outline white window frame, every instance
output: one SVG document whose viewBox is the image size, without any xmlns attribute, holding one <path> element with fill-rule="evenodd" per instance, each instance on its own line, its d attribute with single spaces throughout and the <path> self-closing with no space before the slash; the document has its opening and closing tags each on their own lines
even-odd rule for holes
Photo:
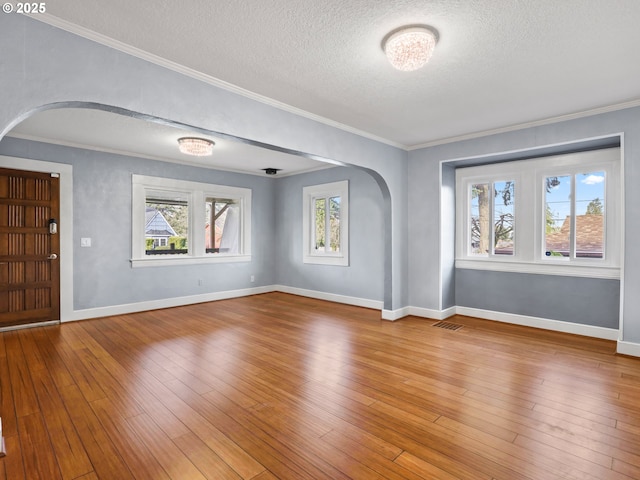
<svg viewBox="0 0 640 480">
<path fill-rule="evenodd" d="M 620 278 L 620 260 L 622 221 L 621 212 L 622 205 L 620 167 L 621 161 L 619 148 L 597 150 L 524 160 L 462 168 L 456 169 L 456 268 L 602 278 Z M 604 171 L 606 176 L 605 199 L 604 258 L 581 258 L 561 259 L 544 256 L 545 194 L 544 178 L 549 177 L 588 173 L 593 171 Z M 469 253 L 471 184 L 490 183 L 506 180 L 515 180 L 514 212 L 516 225 L 514 255 L 473 255 Z"/>
<path fill-rule="evenodd" d="M 349 266 L 349 240 L 348 236 L 349 228 L 349 209 L 348 180 L 303 187 L 303 263 L 342 266 Z M 315 198 L 326 198 L 340 196 L 340 252 L 319 252 L 313 246 L 314 239 L 313 231 L 315 227 Z"/>
<path fill-rule="evenodd" d="M 193 264 L 235 262 L 246 262 L 251 260 L 251 189 L 148 176 L 132 174 L 132 254 L 131 263 L 133 268 L 159 266 Z M 188 254 L 172 254 L 149 256 L 145 254 L 145 219 L 146 199 L 150 194 L 162 198 L 163 193 L 168 198 L 179 196 L 187 200 L 189 208 L 188 239 Z M 211 197 L 222 197 L 235 200 L 240 206 L 241 217 L 240 250 L 239 254 L 213 253 L 205 253 L 205 200 Z"/>
</svg>

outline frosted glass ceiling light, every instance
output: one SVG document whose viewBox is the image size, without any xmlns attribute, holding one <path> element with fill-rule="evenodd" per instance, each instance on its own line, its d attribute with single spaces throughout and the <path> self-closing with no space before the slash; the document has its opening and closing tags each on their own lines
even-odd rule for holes
<svg viewBox="0 0 640 480">
<path fill-rule="evenodd" d="M 437 32 L 430 27 L 424 26 L 408 26 L 393 31 L 384 38 L 382 46 L 385 53 L 389 61 L 396 69 L 404 71 L 411 71 L 419 69 L 427 63 L 431 57 L 438 39 Z"/>
<path fill-rule="evenodd" d="M 213 141 L 207 139 L 194 137 L 183 137 L 178 139 L 179 149 L 182 153 L 195 156 L 208 156 L 212 155 L 214 143 Z"/>
</svg>

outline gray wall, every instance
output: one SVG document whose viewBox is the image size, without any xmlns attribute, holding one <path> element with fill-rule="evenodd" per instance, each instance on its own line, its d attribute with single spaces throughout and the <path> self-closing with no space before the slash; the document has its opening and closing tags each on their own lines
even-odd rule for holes
<svg viewBox="0 0 640 480">
<path fill-rule="evenodd" d="M 74 309 L 79 310 L 277 284 L 373 300 L 382 301 L 384 294 L 384 237 L 383 198 L 378 184 L 369 174 L 357 168 L 339 167 L 288 177 L 264 177 L 212 170 L 4 137 L 0 144 L 0 155 L 73 165 L 74 255 Z M 252 192 L 252 262 L 245 262 L 163 267 L 131 268 L 131 174 L 137 174 L 251 188 Z M 302 264 L 302 187 L 339 180 L 349 180 L 350 236 L 350 263 L 348 267 Z M 82 237 L 92 237 L 92 248 L 78 248 Z M 250 282 L 250 275 L 255 275 L 255 283 Z"/>
<path fill-rule="evenodd" d="M 598 279 L 502 272 L 461 269 L 456 269 L 455 278 L 455 299 L 458 306 L 530 316 L 602 327 L 617 329 L 619 324 L 620 281 L 611 279 Z"/>
<path fill-rule="evenodd" d="M 3 47 L 0 64 L 0 138 L 16 124 L 39 109 L 65 102 L 88 102 L 117 107 L 215 132 L 222 132 L 370 169 L 378 173 L 389 193 L 385 211 L 385 230 L 390 236 L 385 241 L 385 308 L 395 310 L 409 305 L 437 310 L 447 304 L 445 282 L 444 269 L 450 268 L 446 261 L 441 269 L 442 237 L 450 233 L 441 230 L 440 161 L 536 147 L 623 132 L 625 159 L 625 244 L 633 246 L 640 235 L 640 190 L 634 187 L 640 183 L 640 109 L 635 108 L 417 150 L 409 152 L 326 125 L 232 93 L 62 31 L 21 15 L 0 15 L 0 43 Z M 625 255 L 621 296 L 624 326 L 623 341 L 640 343 L 640 262 L 640 250 L 627 247 Z"/>
<path fill-rule="evenodd" d="M 74 306 L 75 310 L 118 305 L 268 285 L 274 284 L 275 259 L 274 181 L 269 178 L 213 170 L 28 141 L 6 137 L 0 143 L 0 155 L 26 158 L 73 165 L 73 184 Z M 137 174 L 249 188 L 252 190 L 252 260 L 248 262 L 137 268 L 131 268 L 131 176 Z M 92 248 L 79 248 L 81 237 L 92 237 Z M 250 275 L 255 275 L 255 283 L 250 282 Z"/>
<path fill-rule="evenodd" d="M 439 176 L 440 162 L 536 148 L 573 142 L 588 138 L 607 136 L 623 133 L 624 175 L 624 241 L 626 246 L 633 246 L 640 234 L 640 189 L 635 188 L 640 181 L 640 108 L 636 107 L 572 120 L 411 151 L 409 155 L 409 202 L 411 207 L 409 245 L 409 271 L 410 301 L 413 306 L 435 309 L 445 302 L 432 287 L 447 281 L 454 266 L 448 260 L 440 264 L 433 259 L 433 252 L 451 247 L 442 243 L 451 236 L 451 232 L 434 228 L 429 210 L 444 211 L 449 208 L 442 204 Z M 455 272 L 455 300 L 458 305 L 508 312 L 516 310 L 514 303 L 500 292 L 509 285 L 514 298 L 524 299 L 531 292 L 546 292 L 544 284 L 560 282 L 568 297 L 581 296 L 581 290 L 592 294 L 570 308 L 578 308 L 585 316 L 573 315 L 560 307 L 554 315 L 539 304 L 524 302 L 528 315 L 550 318 L 558 318 L 593 325 L 606 325 L 616 329 L 619 308 L 618 299 L 622 299 L 622 311 L 623 341 L 640 343 L 640 270 L 640 250 L 626 247 L 623 262 L 621 290 L 616 292 L 617 282 L 563 277 L 511 275 L 499 272 L 481 273 L 486 296 L 480 301 L 472 290 L 479 273 L 459 270 Z M 598 320 L 591 315 L 592 311 L 600 313 Z"/>
<path fill-rule="evenodd" d="M 3 47 L 0 64 L 0 138 L 19 122 L 40 109 L 68 105 L 75 102 L 121 108 L 159 119 L 164 119 L 211 132 L 220 132 L 308 154 L 313 156 L 368 168 L 376 172 L 389 193 L 385 215 L 389 234 L 385 241 L 385 309 L 397 309 L 407 305 L 408 294 L 407 275 L 407 151 L 324 124 L 233 93 L 82 38 L 21 15 L 0 15 L 0 43 Z"/>
<path fill-rule="evenodd" d="M 278 240 L 276 244 L 276 283 L 289 286 L 379 301 L 383 300 L 384 260 L 384 235 L 383 200 L 380 189 L 374 179 L 367 173 L 355 168 L 338 167 L 295 176 L 283 177 L 276 180 L 276 222 L 278 233 Z M 350 259 L 349 266 L 315 265 L 302 263 L 303 248 L 302 239 L 302 188 L 307 186 L 338 181 L 349 180 L 349 229 Z"/>
</svg>

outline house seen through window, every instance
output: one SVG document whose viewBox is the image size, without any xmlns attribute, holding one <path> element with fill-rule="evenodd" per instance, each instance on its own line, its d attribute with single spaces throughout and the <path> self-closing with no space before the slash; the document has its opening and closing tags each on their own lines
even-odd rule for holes
<svg viewBox="0 0 640 480">
<path fill-rule="evenodd" d="M 170 201 L 154 198 L 147 198 L 145 212 L 145 255 L 174 254 L 188 254 L 188 232 L 189 210 L 188 201 Z"/>
<path fill-rule="evenodd" d="M 132 175 L 133 220 L 132 229 L 132 267 L 140 267 L 179 264 L 251 261 L 251 189 L 139 175 Z"/>
<path fill-rule="evenodd" d="M 544 252 L 547 257 L 576 258 L 603 258 L 604 254 L 605 188 L 605 171 L 600 171 L 545 178 L 545 245 Z"/>
</svg>

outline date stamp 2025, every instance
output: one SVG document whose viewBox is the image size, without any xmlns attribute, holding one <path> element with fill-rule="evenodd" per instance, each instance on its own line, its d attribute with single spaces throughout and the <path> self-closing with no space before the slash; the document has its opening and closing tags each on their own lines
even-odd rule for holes
<svg viewBox="0 0 640 480">
<path fill-rule="evenodd" d="M 45 13 L 46 11 L 46 2 L 35 3 L 37 2 L 29 3 L 24 3 L 22 2 L 14 3 L 7 2 L 2 5 L 2 11 L 7 14 L 12 13 L 32 14 Z"/>
</svg>

